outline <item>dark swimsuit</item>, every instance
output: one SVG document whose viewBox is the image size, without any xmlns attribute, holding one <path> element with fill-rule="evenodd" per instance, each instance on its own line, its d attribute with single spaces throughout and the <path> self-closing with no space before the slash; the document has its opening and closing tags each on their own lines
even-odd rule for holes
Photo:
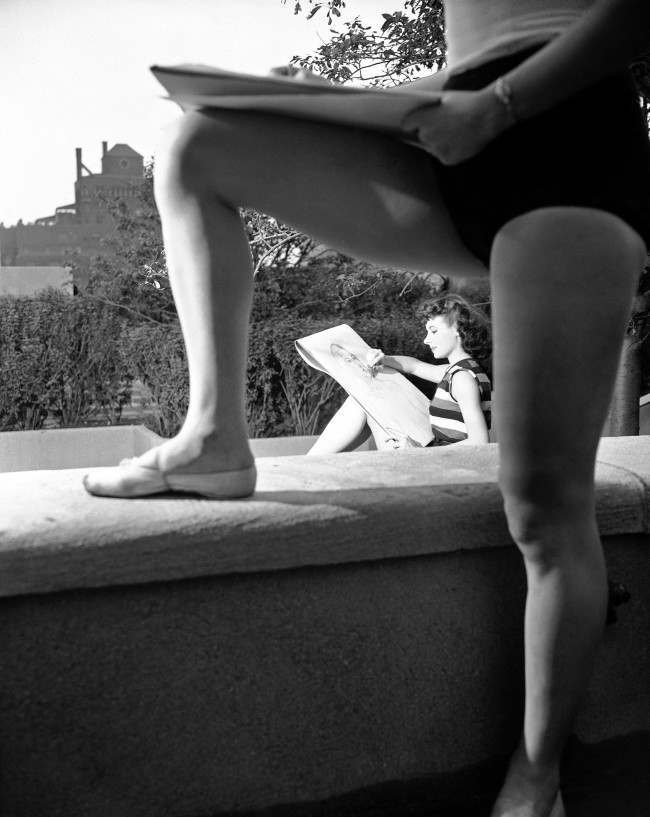
<svg viewBox="0 0 650 817">
<path fill-rule="evenodd" d="M 514 217 L 542 207 L 569 206 L 596 208 L 615 214 L 632 226 L 650 247 L 650 141 L 630 72 L 624 71 L 605 78 L 544 113 L 518 123 L 491 142 L 476 156 L 455 166 L 444 166 L 434 159 L 444 199 L 460 235 L 467 247 L 487 265 L 493 240 L 500 228 Z M 451 76 L 443 87 L 447 90 L 478 90 L 513 68 L 540 48 L 536 46 Z"/>
</svg>

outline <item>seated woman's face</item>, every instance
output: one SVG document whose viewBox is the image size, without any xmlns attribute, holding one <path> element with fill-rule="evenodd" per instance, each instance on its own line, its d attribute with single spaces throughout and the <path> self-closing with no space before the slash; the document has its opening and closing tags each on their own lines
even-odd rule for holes
<svg viewBox="0 0 650 817">
<path fill-rule="evenodd" d="M 449 324 L 445 316 L 436 316 L 428 319 L 425 326 L 426 330 L 426 335 L 423 342 L 429 347 L 436 358 L 447 358 L 459 342 L 455 321 Z"/>
</svg>

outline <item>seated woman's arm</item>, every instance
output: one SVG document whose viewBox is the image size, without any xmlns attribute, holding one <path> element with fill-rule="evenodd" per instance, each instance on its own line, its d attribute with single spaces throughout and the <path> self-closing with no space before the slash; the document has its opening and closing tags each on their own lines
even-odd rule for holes
<svg viewBox="0 0 650 817">
<path fill-rule="evenodd" d="M 400 355 L 396 356 L 384 355 L 380 362 L 383 364 L 404 373 L 411 374 L 422 379 L 432 382 L 439 383 L 448 368 L 448 364 L 442 364 L 438 365 L 425 363 L 413 357 Z"/>
<path fill-rule="evenodd" d="M 467 439 L 454 445 L 464 445 L 484 444 L 489 442 L 488 429 L 481 406 L 480 394 L 478 386 L 473 376 L 468 371 L 458 371 L 453 377 L 449 388 L 453 388 L 453 396 L 461 410 L 468 435 Z"/>
</svg>

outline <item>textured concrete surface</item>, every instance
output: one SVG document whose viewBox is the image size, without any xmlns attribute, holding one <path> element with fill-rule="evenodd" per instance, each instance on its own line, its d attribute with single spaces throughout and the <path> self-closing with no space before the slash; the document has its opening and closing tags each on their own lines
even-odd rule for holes
<svg viewBox="0 0 650 817">
<path fill-rule="evenodd" d="M 99 467 L 116 465 L 122 459 L 139 455 L 160 443 L 164 439 L 142 425 L 131 425 L 62 429 L 45 429 L 32 431 L 4 432 L 0 434 L 0 472 L 12 472 L 33 470 Z M 274 457 L 306 454 L 316 440 L 318 436 L 296 436 L 294 437 L 255 438 L 250 441 L 254 457 Z M 376 449 L 372 438 L 358 446 L 357 451 Z"/>
<path fill-rule="evenodd" d="M 3 759 L 0 786 L 3 817 L 188 817 L 322 799 L 386 782 L 448 773 L 508 752 L 517 738 L 522 701 L 521 644 L 524 580 L 515 549 L 506 547 L 352 564 L 7 598 L 0 601 L 0 731 Z M 650 619 L 646 590 L 650 577 L 646 538 L 613 537 L 606 542 L 611 575 L 626 582 L 633 598 L 607 633 L 590 690 L 576 728 L 581 739 L 590 743 L 650 728 L 647 680 L 650 663 L 647 636 Z"/>
<path fill-rule="evenodd" d="M 195 817 L 266 808 L 281 803 L 313 802 L 389 783 L 433 776 L 436 780 L 508 753 L 517 737 L 522 707 L 522 629 L 524 577 L 518 554 L 507 538 L 495 481 L 496 447 L 484 447 L 260 460 L 260 487 L 253 499 L 224 503 L 167 497 L 135 501 L 94 499 L 83 493 L 77 471 L 0 474 L 0 656 L 0 815 L 6 817 Z M 579 739 L 592 744 L 650 730 L 648 560 L 649 441 L 634 439 L 602 442 L 598 472 L 598 513 L 611 579 L 624 582 L 632 596 L 606 634 L 590 689 L 575 726 Z"/>
<path fill-rule="evenodd" d="M 318 438 L 318 434 L 309 436 L 254 438 L 250 440 L 251 449 L 255 457 L 277 457 L 295 455 L 303 455 L 307 453 Z M 356 447 L 356 451 L 377 450 L 372 437 Z"/>
<path fill-rule="evenodd" d="M 146 582 L 239 572 L 260 571 L 419 555 L 510 544 L 497 485 L 497 446 L 492 445 L 388 452 L 363 452 L 324 457 L 283 457 L 257 460 L 260 474 L 257 493 L 248 500 L 220 502 L 171 495 L 139 500 L 97 498 L 87 495 L 81 485 L 82 470 L 46 471 L 0 474 L 0 596 L 72 588 Z M 602 441 L 597 472 L 599 525 L 602 535 L 647 533 L 650 492 L 650 438 L 619 438 Z"/>
<path fill-rule="evenodd" d="M 97 428 L 80 428 L 7 432 L 0 433 L 0 472 L 11 472 L 48 469 L 62 469 L 113 465 L 125 458 L 137 456 L 159 443 L 161 438 L 140 424 Z"/>
<path fill-rule="evenodd" d="M 316 802 L 277 805 L 269 808 L 238 811 L 235 817 L 487 817 L 504 776 L 508 758 L 504 756 L 446 775 L 433 775 L 384 783 Z M 574 737 L 569 739 L 561 767 L 562 791 L 568 817 L 646 817 L 650 812 L 650 784 L 647 773 L 647 760 L 650 755 L 650 732 L 638 732 L 623 737 L 587 745 Z M 210 817 L 234 817 L 233 812 L 218 814 Z"/>
</svg>

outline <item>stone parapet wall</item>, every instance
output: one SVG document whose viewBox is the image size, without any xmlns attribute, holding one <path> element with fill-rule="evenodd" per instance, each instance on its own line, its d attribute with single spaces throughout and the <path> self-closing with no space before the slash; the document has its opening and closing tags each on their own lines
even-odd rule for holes
<svg viewBox="0 0 650 817">
<path fill-rule="evenodd" d="M 0 648 L 2 656 L 0 727 L 3 760 L 0 799 L 10 817 L 144 817 L 208 815 L 323 798 L 391 780 L 454 772 L 511 749 L 521 718 L 524 574 L 518 554 L 508 537 L 496 483 L 497 446 L 259 459 L 260 482 L 255 497 L 234 503 L 167 496 L 135 501 L 93 498 L 82 492 L 79 469 L 0 474 Z M 648 628 L 650 439 L 603 440 L 597 473 L 598 518 L 611 577 L 626 584 L 633 597 L 608 631 L 576 730 L 583 741 L 594 741 L 650 729 Z"/>
<path fill-rule="evenodd" d="M 51 287 L 60 290 L 72 296 L 74 285 L 71 267 L 57 266 L 0 266 L 0 296 L 31 297 Z"/>
</svg>

